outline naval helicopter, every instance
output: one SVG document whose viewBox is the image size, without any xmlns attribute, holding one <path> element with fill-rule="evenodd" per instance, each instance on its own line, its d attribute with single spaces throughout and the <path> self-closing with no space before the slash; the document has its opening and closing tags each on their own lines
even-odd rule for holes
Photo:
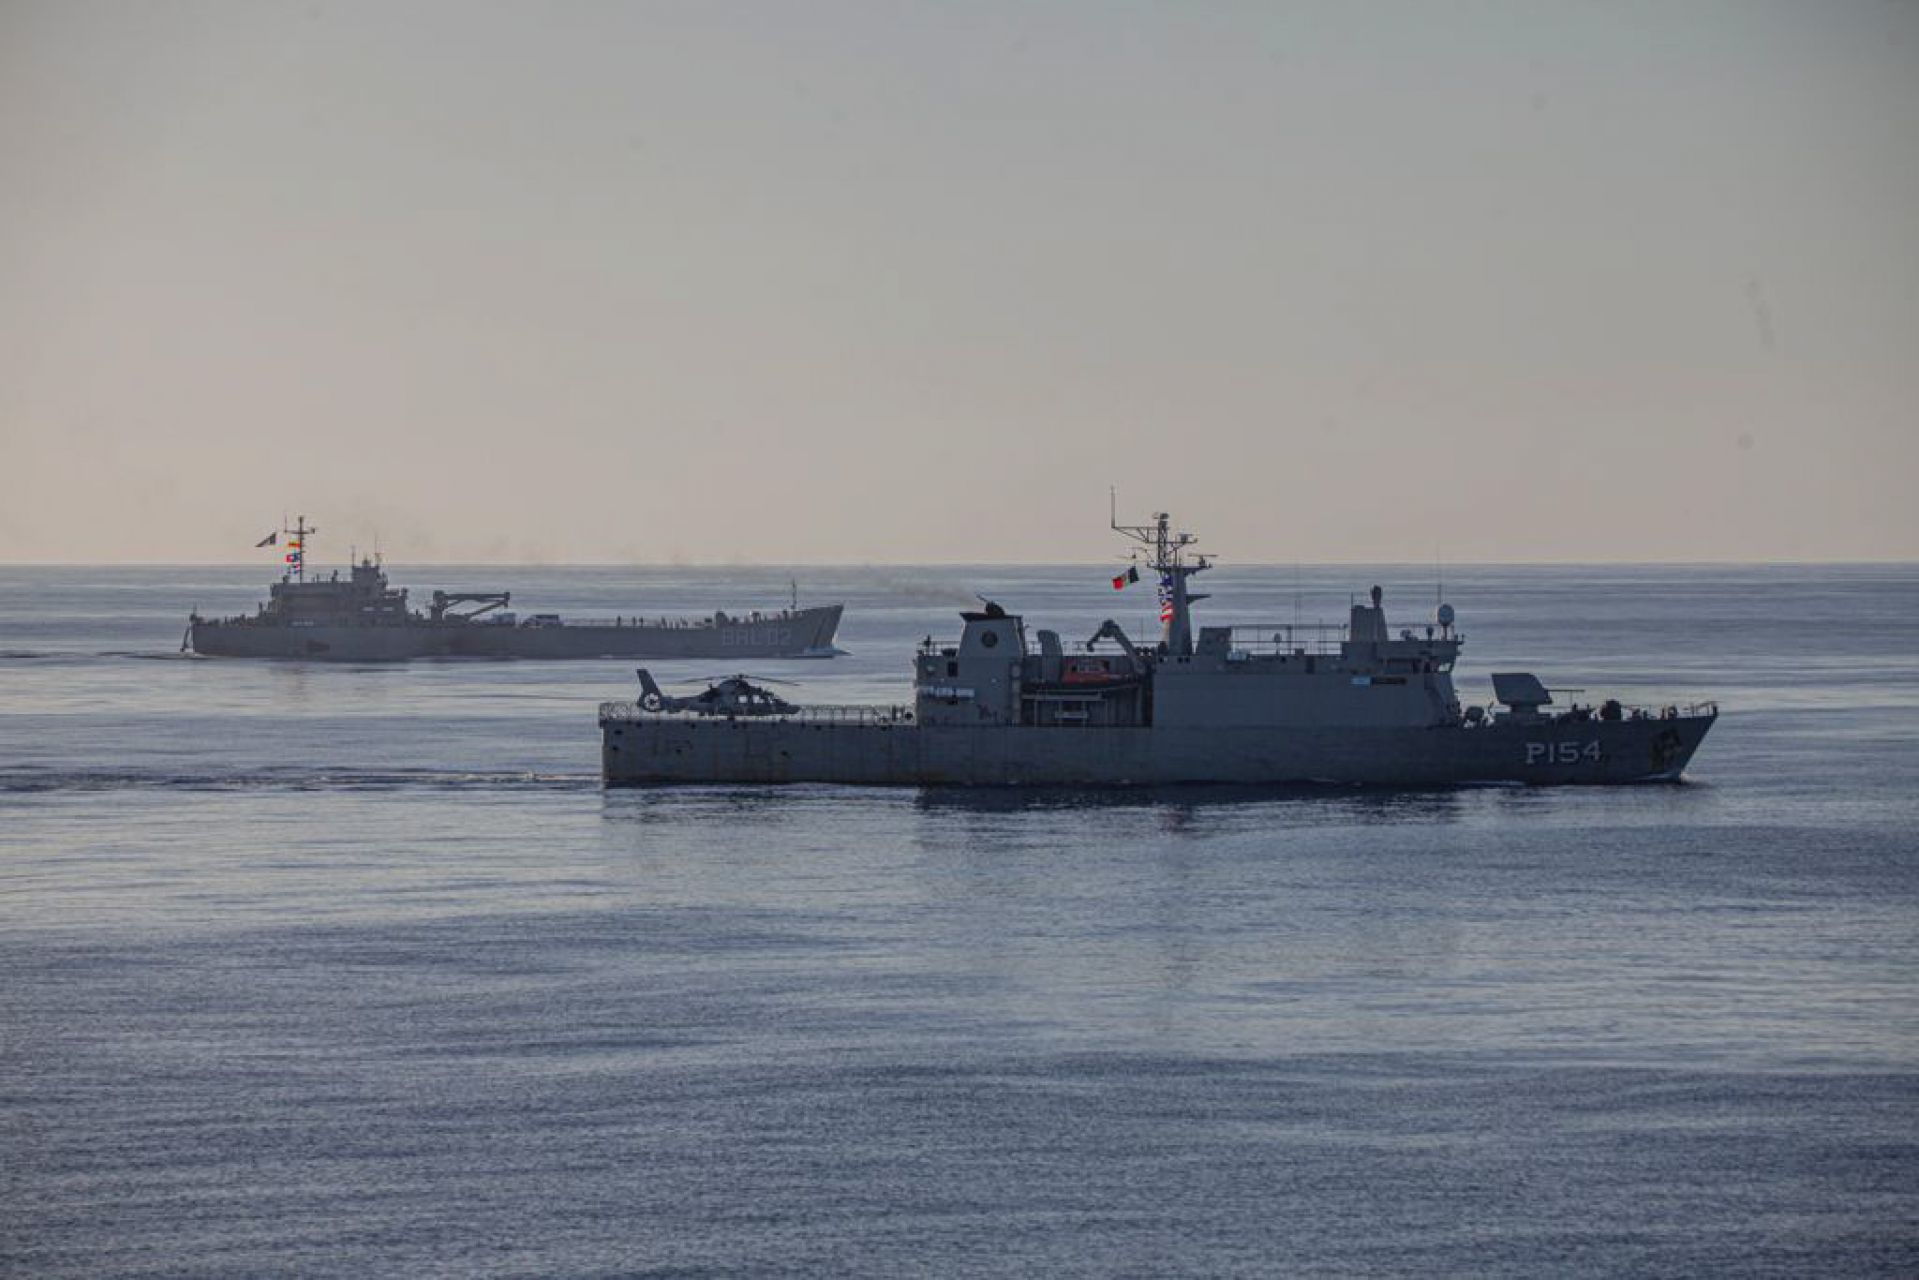
<svg viewBox="0 0 1919 1280">
<path fill-rule="evenodd" d="M 664 693 L 646 668 L 641 668 L 636 671 L 643 691 L 637 705 L 648 712 L 683 712 L 712 717 L 747 717 L 792 715 L 799 709 L 771 691 L 754 683 L 744 674 L 708 677 L 709 687 L 701 693 L 687 696 L 675 696 Z M 768 683 L 785 684 L 790 682 L 762 678 Z"/>
</svg>

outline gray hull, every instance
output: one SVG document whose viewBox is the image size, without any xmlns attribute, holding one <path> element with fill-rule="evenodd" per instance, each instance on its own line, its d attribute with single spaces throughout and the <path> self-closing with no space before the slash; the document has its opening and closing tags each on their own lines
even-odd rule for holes
<svg viewBox="0 0 1919 1280">
<path fill-rule="evenodd" d="M 1611 721 L 1592 720 L 1462 726 L 1297 729 L 1256 728 L 933 726 L 869 719 L 853 723 L 796 719 L 703 719 L 635 713 L 619 703 L 602 707 L 603 771 L 607 784 L 698 783 L 836 783 L 857 785 L 1030 787 L 1115 785 L 1339 783 L 1419 787 L 1478 783 L 1617 784 L 1677 780 L 1717 716 Z"/>
<path fill-rule="evenodd" d="M 739 619 L 716 625 L 577 625 L 515 626 L 470 622 L 415 622 L 354 626 L 261 624 L 249 621 L 198 621 L 191 625 L 187 641 L 195 652 L 208 656 L 362 662 L 454 657 L 557 659 L 625 658 L 727 660 L 821 656 L 831 653 L 843 606 L 832 604 L 766 619 Z"/>
</svg>

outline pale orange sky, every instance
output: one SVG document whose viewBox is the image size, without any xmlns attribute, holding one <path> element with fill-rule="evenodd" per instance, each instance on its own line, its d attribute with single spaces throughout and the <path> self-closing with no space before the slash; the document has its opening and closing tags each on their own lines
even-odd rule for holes
<svg viewBox="0 0 1919 1280">
<path fill-rule="evenodd" d="M 377 538 L 391 561 L 1065 561 L 1103 558 L 1108 485 L 1134 516 L 1165 507 L 1237 562 L 1919 558 L 1919 5 L 1908 3 L 837 4 L 0 3 L 0 561 L 237 561 L 286 512 L 316 519 L 321 563 Z"/>
</svg>

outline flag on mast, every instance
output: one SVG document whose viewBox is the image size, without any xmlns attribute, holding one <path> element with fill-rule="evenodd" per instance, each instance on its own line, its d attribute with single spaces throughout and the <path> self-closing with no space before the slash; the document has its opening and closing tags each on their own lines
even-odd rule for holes
<svg viewBox="0 0 1919 1280">
<path fill-rule="evenodd" d="M 1139 581 L 1138 567 L 1132 566 L 1124 573 L 1113 578 L 1112 585 L 1115 590 L 1121 590 L 1130 583 Z"/>
<path fill-rule="evenodd" d="M 255 544 L 256 548 L 262 548 L 275 545 L 277 538 L 277 533 L 269 533 L 267 536 Z"/>
</svg>

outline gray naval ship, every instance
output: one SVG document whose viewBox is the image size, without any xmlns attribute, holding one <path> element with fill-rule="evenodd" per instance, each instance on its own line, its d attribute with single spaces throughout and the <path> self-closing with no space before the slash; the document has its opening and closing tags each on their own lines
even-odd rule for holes
<svg viewBox="0 0 1919 1280">
<path fill-rule="evenodd" d="M 452 593 L 434 590 L 426 612 L 409 607 L 407 589 L 390 588 L 383 566 L 364 556 L 344 575 L 306 576 L 306 541 L 316 531 L 301 518 L 287 534 L 286 571 L 254 614 L 217 619 L 191 615 L 182 648 L 207 656 L 354 661 L 388 661 L 435 657 L 470 657 L 568 659 L 611 657 L 753 659 L 833 656 L 842 604 L 799 608 L 796 589 L 789 609 L 680 619 L 628 616 L 575 622 L 554 614 L 518 615 L 510 611 L 511 593 Z"/>
<path fill-rule="evenodd" d="M 1111 619 L 1074 651 L 1049 629 L 1029 637 L 1023 619 L 994 604 L 965 614 L 959 640 L 923 642 L 916 657 L 912 707 L 798 707 L 736 676 L 693 698 L 667 698 L 644 671 L 642 699 L 601 705 L 603 777 L 608 784 L 817 782 L 866 785 L 1077 786 L 1326 783 L 1423 786 L 1481 783 L 1607 784 L 1677 781 L 1717 717 L 1716 705 L 1631 709 L 1617 702 L 1561 707 L 1532 673 L 1496 673 L 1494 707 L 1461 707 L 1451 676 L 1463 644 L 1452 608 L 1441 604 L 1430 627 L 1391 634 L 1379 587 L 1340 628 L 1192 626 L 1189 578 L 1210 566 L 1160 513 L 1149 526 L 1112 526 L 1145 547 L 1146 566 L 1160 574 L 1163 632 L 1157 644 L 1138 645 Z"/>
</svg>

